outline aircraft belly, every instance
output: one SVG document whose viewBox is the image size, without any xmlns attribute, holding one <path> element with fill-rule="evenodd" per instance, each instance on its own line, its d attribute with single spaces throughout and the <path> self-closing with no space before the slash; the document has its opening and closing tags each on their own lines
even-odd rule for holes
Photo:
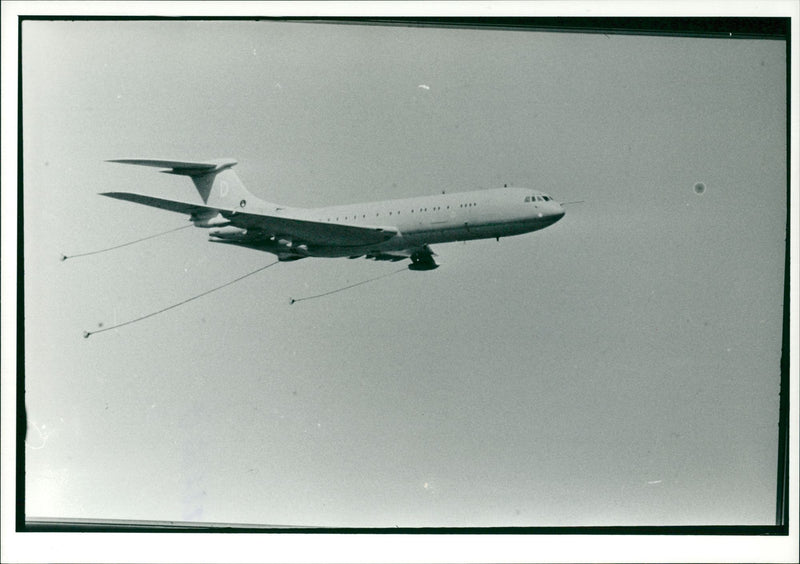
<svg viewBox="0 0 800 564">
<path fill-rule="evenodd" d="M 450 223 L 441 226 L 429 225 L 403 234 L 405 241 L 415 244 L 430 244 L 486 238 L 505 237 L 527 233 L 546 227 L 549 223 L 543 225 L 534 220 L 521 220 L 517 221 L 491 221 L 478 224 L 467 222 Z"/>
</svg>

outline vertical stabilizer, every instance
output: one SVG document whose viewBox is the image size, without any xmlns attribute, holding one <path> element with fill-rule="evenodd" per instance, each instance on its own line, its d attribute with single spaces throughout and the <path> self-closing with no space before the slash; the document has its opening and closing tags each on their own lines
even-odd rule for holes
<svg viewBox="0 0 800 564">
<path fill-rule="evenodd" d="M 189 175 L 193 182 L 204 203 L 210 206 L 223 209 L 243 207 L 240 202 L 255 202 L 256 198 L 246 189 L 232 168 L 233 164 L 228 165 L 208 172 L 203 172 Z M 173 174 L 186 174 L 178 171 L 167 171 Z"/>
</svg>

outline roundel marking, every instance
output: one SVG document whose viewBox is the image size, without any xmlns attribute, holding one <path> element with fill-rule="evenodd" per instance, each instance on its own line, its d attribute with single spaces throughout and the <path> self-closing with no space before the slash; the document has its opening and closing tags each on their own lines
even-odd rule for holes
<svg viewBox="0 0 800 564">
<path fill-rule="evenodd" d="M 240 207 L 244 208 L 245 207 L 247 202 L 244 199 L 240 201 Z"/>
</svg>

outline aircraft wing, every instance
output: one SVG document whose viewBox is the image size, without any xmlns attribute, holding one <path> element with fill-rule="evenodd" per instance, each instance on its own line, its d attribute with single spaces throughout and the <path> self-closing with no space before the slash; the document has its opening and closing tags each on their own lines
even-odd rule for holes
<svg viewBox="0 0 800 564">
<path fill-rule="evenodd" d="M 201 204 L 195 204 L 158 198 L 134 193 L 122 192 L 107 192 L 100 195 L 150 206 L 181 213 L 191 214 L 215 211 L 220 211 Z"/>
<path fill-rule="evenodd" d="M 313 221 L 286 217 L 237 212 L 231 219 L 233 225 L 261 231 L 276 236 L 287 236 L 296 241 L 331 246 L 361 246 L 381 243 L 390 239 L 399 233 L 394 229 L 383 227 L 365 227 Z"/>
<path fill-rule="evenodd" d="M 235 226 L 257 231 L 267 236 L 282 236 L 300 242 L 333 246 L 359 246 L 376 244 L 387 240 L 397 235 L 397 231 L 391 228 L 379 227 L 367 227 L 312 221 L 282 216 L 242 212 L 234 210 L 224 210 L 203 205 L 164 199 L 134 193 L 120 192 L 108 192 L 101 195 L 181 213 L 194 214 L 222 213 Z"/>
</svg>

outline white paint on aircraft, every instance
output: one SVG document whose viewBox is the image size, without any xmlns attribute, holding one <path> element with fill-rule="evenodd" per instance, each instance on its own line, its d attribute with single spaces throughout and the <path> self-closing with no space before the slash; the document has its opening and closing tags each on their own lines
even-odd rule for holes
<svg viewBox="0 0 800 564">
<path fill-rule="evenodd" d="M 190 176 L 203 202 L 185 202 L 126 192 L 109 192 L 101 195 L 190 215 L 195 227 L 209 229 L 210 241 L 246 247 L 276 254 L 279 260 L 288 261 L 311 257 L 341 257 L 391 261 L 410 259 L 412 271 L 437 269 L 431 244 L 520 235 L 545 228 L 560 220 L 566 214 L 563 205 L 541 191 L 528 188 L 510 187 L 464 192 L 451 192 L 419 197 L 316 208 L 295 208 L 264 201 L 249 192 L 231 168 L 237 163 L 232 159 L 219 159 L 205 162 L 144 159 L 121 159 L 110 162 L 165 168 L 167 173 Z"/>
</svg>

